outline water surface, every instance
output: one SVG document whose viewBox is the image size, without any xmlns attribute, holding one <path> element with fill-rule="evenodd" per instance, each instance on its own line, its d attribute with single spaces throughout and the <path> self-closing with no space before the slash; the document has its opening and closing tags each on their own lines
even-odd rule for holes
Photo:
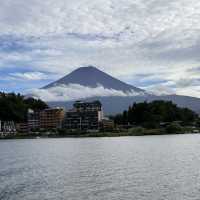
<svg viewBox="0 0 200 200">
<path fill-rule="evenodd" d="M 200 135 L 168 135 L 164 136 L 129 137 L 109 138 L 81 138 L 49 139 L 7 140 L 0 140 L 0 200 L 61 200 L 108 200 L 124 199 L 145 200 L 189 200 L 194 199 L 199 200 L 200 196 Z"/>
</svg>

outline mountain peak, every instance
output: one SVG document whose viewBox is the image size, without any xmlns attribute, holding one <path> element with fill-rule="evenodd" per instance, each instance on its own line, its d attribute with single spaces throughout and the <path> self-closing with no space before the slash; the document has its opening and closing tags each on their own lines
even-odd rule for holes
<svg viewBox="0 0 200 200">
<path fill-rule="evenodd" d="M 89 73 L 95 71 L 99 71 L 100 73 L 100 71 L 97 67 L 90 65 L 88 66 L 80 67 L 76 69 L 73 71 L 71 72 L 73 73 L 78 72 L 80 72 L 87 73 L 85 72 Z"/>
<path fill-rule="evenodd" d="M 91 65 L 87 66 L 85 66 L 83 67 L 77 68 L 77 70 L 100 70 L 96 67 Z"/>
<path fill-rule="evenodd" d="M 144 90 L 140 89 L 128 84 L 121 81 L 115 78 L 104 72 L 93 66 L 87 66 L 85 67 L 81 67 L 77 69 L 76 69 L 69 74 L 58 80 L 44 87 L 43 89 L 46 89 L 61 85 L 77 84 L 80 85 L 88 87 L 95 88 L 99 86 L 100 85 L 107 89 L 112 89 L 125 92 L 127 93 L 130 92 L 144 92 Z"/>
</svg>

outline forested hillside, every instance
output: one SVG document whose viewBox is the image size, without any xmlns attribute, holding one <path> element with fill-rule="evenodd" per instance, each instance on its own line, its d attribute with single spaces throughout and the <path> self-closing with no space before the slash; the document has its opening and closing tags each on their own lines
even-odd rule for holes
<svg viewBox="0 0 200 200">
<path fill-rule="evenodd" d="M 10 93 L 8 94 L 4 93 L 0 93 L 0 120 L 6 121 L 11 120 L 17 122 L 21 122 L 25 120 L 26 120 L 27 112 L 28 109 L 30 108 L 34 110 L 42 110 L 48 107 L 46 103 L 41 100 L 37 99 L 30 98 L 26 98 L 23 96 L 19 94 Z"/>
<path fill-rule="evenodd" d="M 120 124 L 133 124 L 147 126 L 156 126 L 162 122 L 166 122 L 181 121 L 184 123 L 189 123 L 194 121 L 198 119 L 198 115 L 194 112 L 187 108 L 181 108 L 174 104 L 170 101 L 154 101 L 149 103 L 145 102 L 141 103 L 135 103 L 126 110 L 121 114 L 119 114 L 113 117 L 115 123 Z"/>
</svg>

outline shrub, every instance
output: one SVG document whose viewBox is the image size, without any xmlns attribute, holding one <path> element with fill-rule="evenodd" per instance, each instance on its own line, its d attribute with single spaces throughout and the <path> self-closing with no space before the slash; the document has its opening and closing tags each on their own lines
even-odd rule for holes
<svg viewBox="0 0 200 200">
<path fill-rule="evenodd" d="M 144 134 L 145 130 L 144 128 L 140 127 L 134 127 L 136 128 L 132 128 L 128 130 L 129 135 L 140 135 Z"/>
<path fill-rule="evenodd" d="M 166 127 L 166 132 L 170 134 L 179 133 L 181 133 L 183 130 L 182 126 L 178 123 L 174 122 L 172 123 Z"/>
</svg>

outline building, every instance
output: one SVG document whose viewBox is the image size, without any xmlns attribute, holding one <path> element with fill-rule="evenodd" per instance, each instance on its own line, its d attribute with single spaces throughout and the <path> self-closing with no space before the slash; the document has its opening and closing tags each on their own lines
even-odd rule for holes
<svg viewBox="0 0 200 200">
<path fill-rule="evenodd" d="M 16 126 L 17 132 L 20 133 L 26 133 L 26 135 L 29 131 L 28 124 L 27 122 L 20 122 L 22 123 L 17 123 Z"/>
<path fill-rule="evenodd" d="M 104 131 L 112 131 L 114 128 L 115 127 L 114 122 L 113 120 L 107 118 L 103 118 L 105 119 L 102 119 L 101 124 L 101 129 Z"/>
<path fill-rule="evenodd" d="M 4 136 L 16 134 L 16 130 L 15 123 L 12 121 L 0 121 L 0 136 Z"/>
<path fill-rule="evenodd" d="M 35 131 L 39 130 L 40 126 L 40 111 L 33 111 L 32 109 L 28 109 L 27 118 L 28 127 L 29 131 Z"/>
<path fill-rule="evenodd" d="M 103 117 L 102 105 L 101 104 L 99 101 L 89 102 L 84 102 L 78 101 L 74 103 L 74 107 L 73 109 L 66 112 L 63 124 L 63 128 L 74 130 L 98 130 L 99 128 L 100 123 Z"/>
<path fill-rule="evenodd" d="M 89 111 L 102 111 L 102 103 L 101 105 L 100 101 L 86 102 L 80 101 L 76 101 L 74 104 L 74 109 L 75 107 L 76 111 L 80 112 Z"/>
<path fill-rule="evenodd" d="M 50 109 L 46 109 L 40 112 L 40 118 L 39 116 L 40 120 L 39 119 L 40 123 L 40 129 L 47 130 L 54 130 L 60 128 L 61 128 L 65 113 L 64 114 L 64 109 L 60 108 L 48 108 Z"/>
</svg>

